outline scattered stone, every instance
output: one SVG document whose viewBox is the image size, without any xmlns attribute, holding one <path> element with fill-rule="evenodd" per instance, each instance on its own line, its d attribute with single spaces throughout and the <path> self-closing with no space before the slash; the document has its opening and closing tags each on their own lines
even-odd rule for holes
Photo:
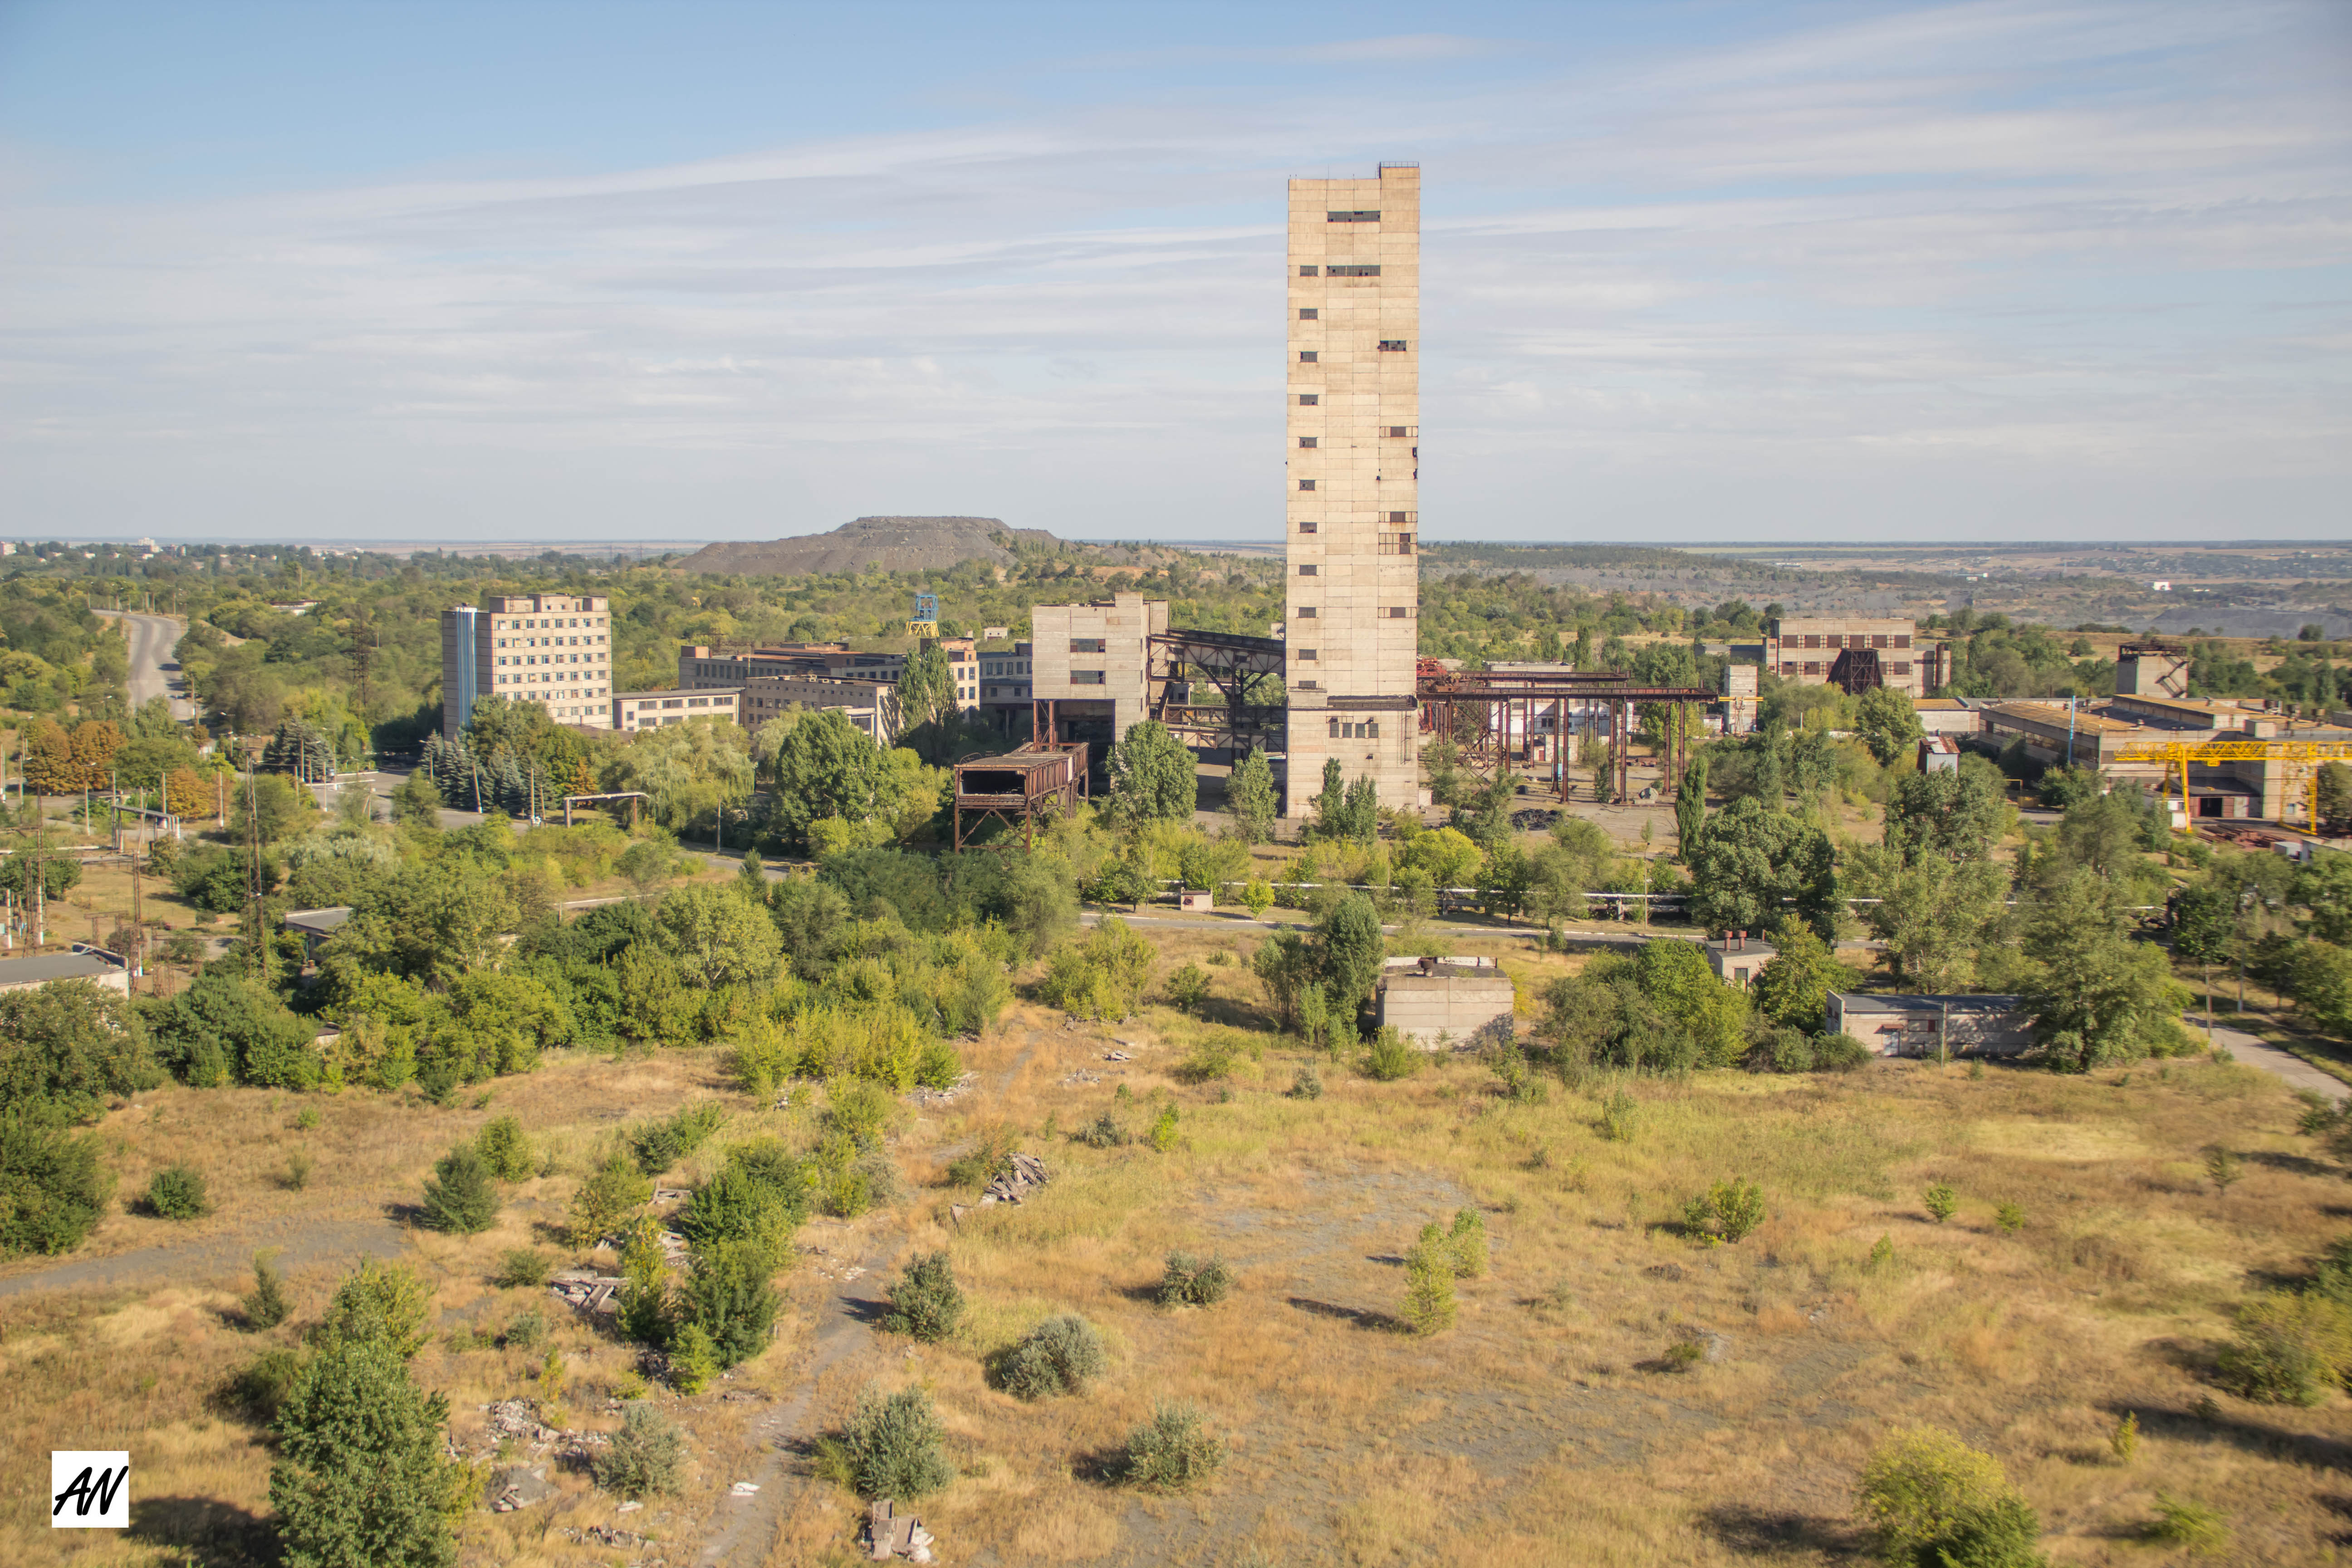
<svg viewBox="0 0 2352 1568">
<path fill-rule="evenodd" d="M 918 1106 L 928 1107 L 949 1105 L 972 1092 L 977 1087 L 977 1073 L 968 1071 L 961 1075 L 955 1083 L 944 1089 L 917 1088 L 909 1092 L 908 1099 Z"/>
<path fill-rule="evenodd" d="M 1101 1075 L 1089 1070 L 1080 1069 L 1071 1072 L 1061 1080 L 1061 1087 L 1071 1088 L 1100 1084 Z"/>
<path fill-rule="evenodd" d="M 730 1487 L 730 1495 L 739 1498 L 747 1498 L 756 1495 L 761 1489 L 759 1484 L 748 1481 L 737 1481 Z"/>
<path fill-rule="evenodd" d="M 510 1466 L 495 1473 L 488 1489 L 492 1500 L 489 1505 L 493 1511 L 507 1512 L 533 1505 L 553 1496 L 556 1489 L 549 1481 L 543 1466 Z"/>
<path fill-rule="evenodd" d="M 1130 1061 L 1134 1058 L 1129 1052 L 1119 1050 L 1114 1050 L 1105 1054 L 1104 1060 L 1111 1062 L 1126 1062 Z"/>
<path fill-rule="evenodd" d="M 936 1561 L 930 1550 L 936 1540 L 912 1513 L 900 1512 L 891 1501 L 877 1501 L 870 1505 L 867 1525 L 869 1561 L 885 1561 L 900 1556 L 915 1563 L 927 1564 Z"/>
<path fill-rule="evenodd" d="M 498 1441 L 511 1440 L 535 1444 L 552 1444 L 566 1435 L 561 1431 L 545 1425 L 539 1419 L 537 1407 L 533 1402 L 523 1398 L 511 1398 L 482 1406 L 489 1436 Z"/>
<path fill-rule="evenodd" d="M 598 1274 L 592 1270 L 570 1270 L 551 1279 L 549 1290 L 577 1310 L 592 1314 L 614 1314 L 618 1312 L 617 1292 L 625 1282 L 621 1278 Z"/>
<path fill-rule="evenodd" d="M 691 1189 L 657 1187 L 653 1190 L 652 1200 L 655 1204 L 681 1203 L 688 1201 L 692 1195 Z"/>
<path fill-rule="evenodd" d="M 644 1506 L 642 1501 L 633 1500 L 622 1501 L 616 1509 L 617 1513 L 625 1514 L 641 1510 Z"/>
<path fill-rule="evenodd" d="M 1016 1152 L 1010 1156 L 1008 1168 L 989 1182 L 980 1202 L 984 1205 L 1000 1202 L 1018 1204 L 1023 1201 L 1050 1179 L 1043 1162 L 1029 1154 Z"/>
<path fill-rule="evenodd" d="M 1696 1340 L 1703 1349 L 1705 1362 L 1710 1363 L 1719 1363 L 1728 1359 L 1730 1352 L 1730 1341 L 1723 1334 L 1709 1331 L 1697 1334 Z"/>
</svg>

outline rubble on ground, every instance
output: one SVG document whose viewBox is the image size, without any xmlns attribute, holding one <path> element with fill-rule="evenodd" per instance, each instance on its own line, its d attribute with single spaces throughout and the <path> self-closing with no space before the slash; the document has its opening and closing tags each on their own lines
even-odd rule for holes
<svg viewBox="0 0 2352 1568">
<path fill-rule="evenodd" d="M 898 1511 L 894 1503 L 886 1500 L 871 1503 L 867 1525 L 868 1560 L 882 1561 L 901 1557 L 916 1563 L 927 1564 L 936 1561 L 930 1549 L 936 1541 L 913 1513 Z"/>
<path fill-rule="evenodd" d="M 509 1466 L 495 1473 L 487 1490 L 491 1500 L 488 1506 L 495 1512 L 513 1511 L 541 1501 L 555 1494 L 556 1489 L 549 1481 L 544 1465 L 526 1466 Z"/>
<path fill-rule="evenodd" d="M 564 1436 L 563 1432 L 541 1423 L 535 1404 L 526 1398 L 510 1398 L 483 1405 L 488 1435 L 495 1440 L 511 1440 L 538 1445 L 553 1443 Z"/>
<path fill-rule="evenodd" d="M 617 1292 L 625 1282 L 620 1277 L 602 1275 L 592 1269 L 572 1269 L 557 1274 L 550 1280 L 549 1290 L 577 1310 L 595 1314 L 613 1314 L 618 1311 Z"/>
<path fill-rule="evenodd" d="M 934 1107 L 950 1104 L 973 1091 L 977 1085 L 977 1072 L 966 1071 L 951 1085 L 944 1089 L 934 1089 L 919 1086 L 908 1093 L 908 1099 L 919 1107 Z"/>
<path fill-rule="evenodd" d="M 1016 1152 L 1010 1155 L 1007 1168 L 989 1182 L 981 1199 L 982 1205 L 1001 1202 L 1018 1204 L 1045 1184 L 1049 1178 L 1045 1164 L 1033 1155 Z"/>
</svg>

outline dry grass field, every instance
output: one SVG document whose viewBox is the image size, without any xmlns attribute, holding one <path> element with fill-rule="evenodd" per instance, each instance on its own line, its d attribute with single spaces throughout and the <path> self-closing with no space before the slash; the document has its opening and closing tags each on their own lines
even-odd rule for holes
<svg viewBox="0 0 2352 1568">
<path fill-rule="evenodd" d="M 569 1472 L 551 1503 L 466 1524 L 468 1563 L 851 1563 L 859 1501 L 815 1476 L 809 1450 L 867 1382 L 924 1384 L 939 1405 L 961 1477 L 920 1509 L 950 1564 L 1084 1563 L 1837 1563 L 1864 1553 L 1851 1517 L 1854 1473 L 1874 1443 L 1902 1424 L 1943 1426 L 1998 1455 L 2043 1520 L 2056 1562 L 2086 1565 L 2172 1561 L 2139 1538 L 2159 1490 L 2221 1509 L 2232 1531 L 2219 1563 L 2336 1562 L 2352 1527 L 2352 1405 L 2254 1406 L 2213 1388 L 2208 1369 L 2245 1290 L 2294 1274 L 2347 1223 L 2352 1192 L 2294 1131 L 2294 1098 L 2252 1069 L 2195 1060 L 2069 1079 L 2028 1069 L 1880 1063 L 1849 1075 L 1550 1085 L 1541 1104 L 1504 1100 L 1486 1069 L 1463 1058 L 1385 1084 L 1260 1031 L 1255 983 L 1225 963 L 1202 1020 L 1154 1006 L 1128 1025 L 1077 1025 L 1025 1002 L 966 1052 L 974 1089 L 948 1107 L 903 1107 L 890 1146 L 915 1194 L 906 1205 L 805 1229 L 776 1347 L 696 1399 L 649 1393 L 688 1429 L 691 1480 L 683 1499 L 627 1515 Z M 52 1533 L 21 1489 L 0 1516 L 0 1554 L 12 1563 L 238 1563 L 267 1500 L 267 1444 L 218 1392 L 263 1343 L 291 1343 L 350 1262 L 350 1238 L 380 1232 L 436 1285 L 441 1336 L 415 1363 L 420 1382 L 449 1393 L 457 1442 L 483 1458 L 482 1404 L 540 1394 L 543 1352 L 495 1349 L 494 1332 L 534 1309 L 552 1323 L 570 1426 L 614 1428 L 636 1354 L 540 1294 L 487 1283 L 500 1251 L 533 1242 L 569 1260 L 552 1230 L 574 1182 L 621 1123 L 717 1093 L 738 1115 L 680 1178 L 754 1130 L 807 1137 L 808 1097 L 778 1112 L 725 1089 L 717 1052 L 566 1060 L 497 1086 L 487 1108 L 166 1089 L 102 1123 L 128 1194 L 158 1164 L 186 1158 L 211 1177 L 216 1215 L 193 1226 L 111 1217 L 88 1251 L 162 1268 L 117 1286 L 0 1296 L 8 1466 L 33 1474 L 48 1447 L 131 1447 L 139 1521 L 128 1541 Z M 462 1241 L 400 1228 L 433 1156 L 495 1114 L 515 1113 L 552 1156 L 551 1173 L 517 1186 L 496 1231 Z M 1220 1479 L 1192 1496 L 1141 1495 L 1112 1479 L 1124 1432 L 1169 1396 L 1195 1401 L 1233 1449 Z M 1493 1267 L 1462 1287 L 1458 1326 L 1427 1339 L 1399 1331 L 1403 1253 L 1421 1226 L 1471 1205 L 1485 1216 Z M 1097 1323 L 1113 1350 L 1109 1374 L 1086 1396 L 1027 1405 L 991 1384 L 989 1359 L 1041 1319 L 1076 1310 Z M 869 1301 L 891 1258 L 946 1247 L 973 1307 L 954 1340 L 923 1346 L 872 1329 Z M 998 1127 L 1056 1172 L 1035 1199 L 949 1217 L 945 1163 Z M 1762 1184 L 1769 1217 L 1738 1244 L 1703 1248 L 1681 1231 L 1684 1200 L 1733 1174 Z M 261 1336 L 236 1325 L 244 1257 L 265 1233 L 290 1248 L 296 1321 Z M 1221 1251 L 1240 1282 L 1219 1307 L 1167 1311 L 1150 1297 L 1167 1250 Z M 1163 966 L 1249 952 L 1260 928 L 1150 928 Z M 1108 1110 L 1139 1133 L 1166 1104 L 1177 1108 L 1177 1147 L 1091 1149 L 1067 1135 Z M 1525 989 L 1581 962 L 1488 941 Z M 1599 1098 L 1622 1086 L 1640 1103 L 1628 1141 L 1601 1136 Z M 2244 1179 L 2216 1193 L 2201 1162 L 2216 1142 L 2242 1156 Z M 2129 1465 L 2106 1442 L 2127 1410 L 2146 1435 Z M 1937 1181 L 1958 1190 L 1958 1213 L 1937 1225 L 1920 1197 Z M 280 1180 L 296 1144 L 317 1160 L 301 1192 Z M 1671 1371 L 1670 1344 L 1710 1343 L 1717 1358 Z M 604 1526 L 647 1538 L 616 1547 L 581 1535 Z M 1286 1093 L 1311 1063 L 1321 1097 Z M 2024 1210 L 2014 1235 L 1993 1221 L 2003 1202 Z M 0 1290 L 57 1263 L 14 1264 Z"/>
</svg>

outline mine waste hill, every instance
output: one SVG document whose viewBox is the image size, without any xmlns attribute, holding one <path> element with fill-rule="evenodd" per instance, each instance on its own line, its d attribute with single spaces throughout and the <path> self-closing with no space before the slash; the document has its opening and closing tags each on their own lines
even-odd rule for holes
<svg viewBox="0 0 2352 1568">
<path fill-rule="evenodd" d="M 829 532 L 757 542 L 716 542 L 677 563 L 680 571 L 718 574 L 799 575 L 849 573 L 871 566 L 889 571 L 943 569 L 976 558 L 999 565 L 1013 564 L 1014 545 L 1053 552 L 1062 543 L 1046 530 L 1014 529 L 993 518 L 954 516 L 868 516 L 856 519 Z"/>
</svg>

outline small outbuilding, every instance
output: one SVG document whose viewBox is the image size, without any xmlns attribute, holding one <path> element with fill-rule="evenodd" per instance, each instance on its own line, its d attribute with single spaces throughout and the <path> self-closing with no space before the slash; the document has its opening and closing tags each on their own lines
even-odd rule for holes
<svg viewBox="0 0 2352 1568">
<path fill-rule="evenodd" d="M 1849 1036 L 1877 1055 L 1911 1057 L 1956 1056 L 2017 1056 L 2030 1048 L 2034 1041 L 2019 996 L 2007 994 L 1896 995 L 1831 993 L 1826 1008 L 1826 1032 Z"/>
<path fill-rule="evenodd" d="M 0 959 L 0 992 L 32 989 L 62 981 L 88 980 L 125 995 L 129 994 L 129 966 L 120 954 L 78 942 L 69 952 L 38 954 Z"/>
<path fill-rule="evenodd" d="M 1704 942 L 1707 962 L 1717 977 L 1738 989 L 1748 990 L 1758 972 L 1777 954 L 1777 947 L 1743 931 L 1727 931 L 1721 940 Z"/>
<path fill-rule="evenodd" d="M 1421 1049 L 1437 1049 L 1443 1041 L 1468 1046 L 1503 1043 L 1513 1037 L 1514 991 L 1510 981 L 1493 958 L 1403 957 L 1388 959 L 1376 1000 L 1378 1024 L 1396 1028 L 1401 1037 Z"/>
<path fill-rule="evenodd" d="M 285 930 L 298 933 L 303 938 L 306 962 L 315 961 L 320 949 L 352 917 L 353 910 L 349 907 L 337 906 L 314 910 L 288 911 L 281 919 Z"/>
<path fill-rule="evenodd" d="M 1213 894 L 1212 889 L 1181 889 L 1178 894 L 1181 910 L 1211 912 L 1213 909 Z"/>
</svg>

